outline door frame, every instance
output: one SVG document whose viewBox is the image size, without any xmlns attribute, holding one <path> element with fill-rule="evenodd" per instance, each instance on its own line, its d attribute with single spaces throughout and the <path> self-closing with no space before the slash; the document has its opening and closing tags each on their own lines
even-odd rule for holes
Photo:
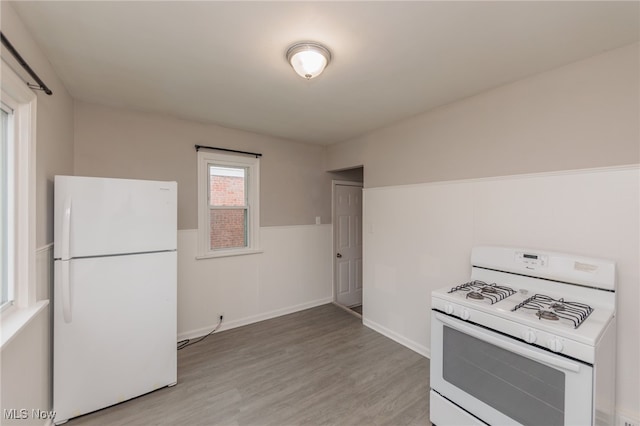
<svg viewBox="0 0 640 426">
<path fill-rule="evenodd" d="M 336 222 L 335 207 L 335 192 L 336 186 L 348 186 L 359 187 L 363 190 L 364 189 L 363 182 L 359 182 L 340 180 L 332 180 L 331 205 L 332 224 L 331 235 L 331 261 L 332 283 L 332 295 L 333 303 L 340 306 L 337 301 L 337 286 L 335 262 L 337 252 L 335 244 L 335 226 Z M 364 227 L 364 220 L 361 220 L 361 226 Z M 364 280 L 363 282 L 363 291 L 364 289 Z M 363 206 L 363 213 L 364 211 L 364 204 Z M 364 262 L 364 255 L 363 260 Z"/>
</svg>

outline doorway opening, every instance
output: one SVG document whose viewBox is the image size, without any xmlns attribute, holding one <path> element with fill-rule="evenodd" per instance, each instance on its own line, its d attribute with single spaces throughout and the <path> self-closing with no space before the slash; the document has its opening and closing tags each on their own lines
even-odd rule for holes
<svg viewBox="0 0 640 426">
<path fill-rule="evenodd" d="M 333 285 L 334 303 L 359 317 L 363 315 L 363 227 L 363 203 L 363 167 L 332 172 L 332 213 L 333 235 Z"/>
</svg>

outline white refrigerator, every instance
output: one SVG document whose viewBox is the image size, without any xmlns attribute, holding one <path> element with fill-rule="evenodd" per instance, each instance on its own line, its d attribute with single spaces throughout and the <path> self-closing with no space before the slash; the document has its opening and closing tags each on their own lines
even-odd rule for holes
<svg viewBox="0 0 640 426">
<path fill-rule="evenodd" d="M 56 176 L 54 191 L 54 283 L 53 324 L 53 399 L 56 425 L 71 418 L 119 403 L 162 387 L 175 385 L 177 381 L 177 313 L 177 183 L 169 182 L 65 176 Z"/>
</svg>

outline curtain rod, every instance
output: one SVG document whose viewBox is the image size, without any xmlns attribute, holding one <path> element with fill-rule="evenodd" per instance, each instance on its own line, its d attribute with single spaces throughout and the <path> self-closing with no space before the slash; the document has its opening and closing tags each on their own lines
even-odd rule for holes
<svg viewBox="0 0 640 426">
<path fill-rule="evenodd" d="M 0 32 L 1 42 L 7 49 L 17 61 L 39 85 L 32 84 L 27 82 L 27 84 L 30 88 L 44 91 L 48 95 L 52 95 L 52 92 L 42 80 L 38 76 L 17 51 L 1 31 Z"/>
<path fill-rule="evenodd" d="M 197 152 L 201 149 L 209 149 L 228 152 L 243 154 L 249 155 L 253 155 L 257 158 L 262 156 L 262 154 L 261 153 L 257 153 L 244 151 L 235 150 L 223 148 L 214 147 L 198 145 L 194 145 Z"/>
</svg>

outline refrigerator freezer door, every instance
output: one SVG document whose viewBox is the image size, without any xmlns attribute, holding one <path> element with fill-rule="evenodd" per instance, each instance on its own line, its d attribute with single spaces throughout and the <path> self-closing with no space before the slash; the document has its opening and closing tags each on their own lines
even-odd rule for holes
<svg viewBox="0 0 640 426">
<path fill-rule="evenodd" d="M 70 260 L 70 322 L 64 320 L 62 303 L 54 303 L 54 409 L 57 413 L 55 422 L 60 423 L 67 419 L 103 408 L 177 382 L 177 350 L 176 283 L 177 277 L 176 252 L 157 253 Z M 61 277 L 63 260 L 55 262 L 55 301 L 62 299 L 62 290 L 58 282 Z"/>
<path fill-rule="evenodd" d="M 176 249 L 177 229 L 177 183 L 170 182 L 65 176 L 55 176 L 54 217 L 54 258 L 64 260 L 69 258 L 159 251 Z"/>
</svg>

